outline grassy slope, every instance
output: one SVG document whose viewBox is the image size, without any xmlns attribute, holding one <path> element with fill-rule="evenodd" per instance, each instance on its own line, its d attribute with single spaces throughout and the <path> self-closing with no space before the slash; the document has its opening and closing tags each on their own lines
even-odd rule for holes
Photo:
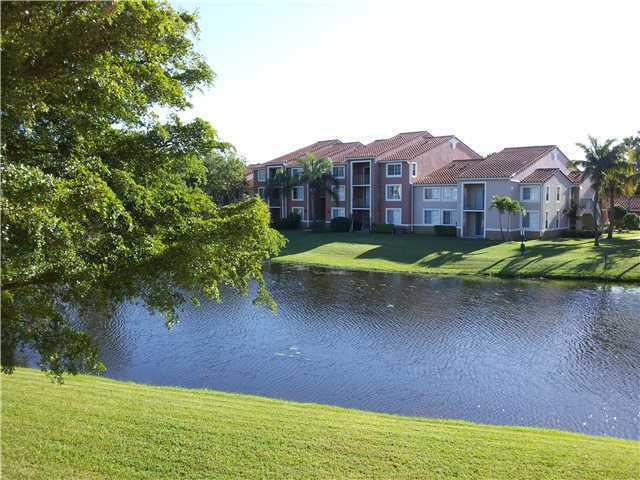
<svg viewBox="0 0 640 480">
<path fill-rule="evenodd" d="M 519 242 L 500 243 L 492 241 L 413 235 L 395 236 L 380 234 L 340 233 L 314 233 L 293 231 L 286 233 L 290 241 L 276 261 L 355 269 L 448 274 L 483 274 L 510 277 L 593 278 L 629 281 L 640 281 L 640 232 L 616 235 L 613 241 L 602 240 L 602 248 L 596 249 L 591 239 L 561 239 L 528 241 L 525 255 L 520 255 Z M 604 268 L 603 251 L 607 251 L 609 255 L 608 267 Z"/>
<path fill-rule="evenodd" d="M 70 377 L 63 386 L 54 385 L 39 371 L 19 368 L 15 374 L 2 378 L 2 479 L 57 478 L 425 478 L 559 479 L 633 478 L 640 469 L 640 442 L 582 435 L 546 430 L 473 424 L 464 422 L 410 418 L 201 390 L 143 386 L 87 376 Z"/>
</svg>

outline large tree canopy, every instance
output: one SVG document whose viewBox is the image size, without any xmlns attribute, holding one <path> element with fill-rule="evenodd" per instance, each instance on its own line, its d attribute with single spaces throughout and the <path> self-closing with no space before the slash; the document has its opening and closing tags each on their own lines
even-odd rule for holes
<svg viewBox="0 0 640 480">
<path fill-rule="evenodd" d="M 284 239 L 268 226 L 268 212 L 262 200 L 252 199 L 219 208 L 205 190 L 213 181 L 206 165 L 213 158 L 227 158 L 231 147 L 219 140 L 215 130 L 202 119 L 183 124 L 172 114 L 162 123 L 154 112 L 169 112 L 187 108 L 190 93 L 211 83 L 214 75 L 191 43 L 198 30 L 194 15 L 176 10 L 166 3 L 128 1 L 124 2 L 2 2 L 2 201 L 2 370 L 12 371 L 17 349 L 27 346 L 39 353 L 42 367 L 56 375 L 101 367 L 97 351 L 87 334 L 78 329 L 76 320 L 85 313 L 109 315 L 119 302 L 138 298 L 174 322 L 176 306 L 201 292 L 218 299 L 222 283 L 247 293 L 251 279 L 259 282 L 257 301 L 272 303 L 262 278 L 262 261 L 278 253 Z"/>
</svg>

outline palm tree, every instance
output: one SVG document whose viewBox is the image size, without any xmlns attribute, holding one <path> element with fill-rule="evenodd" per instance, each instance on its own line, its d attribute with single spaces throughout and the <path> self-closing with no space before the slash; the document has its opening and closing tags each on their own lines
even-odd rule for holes
<svg viewBox="0 0 640 480">
<path fill-rule="evenodd" d="M 524 215 L 526 212 L 524 208 L 519 201 L 511 199 L 510 197 L 504 197 L 510 199 L 506 206 L 506 210 L 508 215 L 508 219 L 509 239 L 512 240 L 511 225 L 511 215 L 520 213 Z"/>
<path fill-rule="evenodd" d="M 606 174 L 616 167 L 619 161 L 619 156 L 618 147 L 614 145 L 616 139 L 608 139 L 601 143 L 595 138 L 589 135 L 589 146 L 578 142 L 577 146 L 582 149 L 585 155 L 585 160 L 575 162 L 584 167 L 584 176 L 590 179 L 594 192 L 593 214 L 594 220 L 595 237 L 594 244 L 599 247 L 599 238 L 601 234 L 598 219 L 601 210 L 600 205 L 600 195 L 605 185 L 606 179 Z"/>
<path fill-rule="evenodd" d="M 300 181 L 308 185 L 310 198 L 310 220 L 316 221 L 316 208 L 319 201 L 325 193 L 329 193 L 333 197 L 337 199 L 337 194 L 334 188 L 338 183 L 332 174 L 333 163 L 328 158 L 324 157 L 317 158 L 314 154 L 309 154 L 299 159 L 299 164 L 302 169 L 300 176 Z"/>
<path fill-rule="evenodd" d="M 264 191 L 264 199 L 267 200 L 275 193 L 281 196 L 282 202 L 280 209 L 286 209 L 286 201 L 294 187 L 298 186 L 300 183 L 299 178 L 295 177 L 286 169 L 278 169 L 274 175 L 267 180 Z"/>
<path fill-rule="evenodd" d="M 505 212 L 509 211 L 510 207 L 511 198 L 506 196 L 493 196 L 492 199 L 491 207 L 497 209 L 499 213 L 499 226 L 502 239 L 504 242 L 506 239 L 503 230 L 502 219 Z"/>
<path fill-rule="evenodd" d="M 634 190 L 633 185 L 631 180 L 634 174 L 633 164 L 627 161 L 624 155 L 618 164 L 605 172 L 603 182 L 603 191 L 607 197 L 609 222 L 607 238 L 612 240 L 614 227 L 615 203 L 616 197 L 625 195 Z"/>
</svg>

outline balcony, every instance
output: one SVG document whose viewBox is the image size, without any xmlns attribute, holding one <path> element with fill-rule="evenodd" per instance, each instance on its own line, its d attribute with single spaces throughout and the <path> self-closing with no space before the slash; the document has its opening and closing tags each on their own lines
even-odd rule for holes
<svg viewBox="0 0 640 480">
<path fill-rule="evenodd" d="M 370 187 L 353 187 L 352 208 L 357 209 L 370 209 Z"/>
<path fill-rule="evenodd" d="M 352 180 L 352 185 L 370 185 L 370 176 L 369 172 L 361 173 L 356 173 L 354 172 Z"/>
<path fill-rule="evenodd" d="M 477 184 L 479 185 L 464 185 L 464 210 L 480 211 L 484 211 L 484 185 Z"/>
</svg>

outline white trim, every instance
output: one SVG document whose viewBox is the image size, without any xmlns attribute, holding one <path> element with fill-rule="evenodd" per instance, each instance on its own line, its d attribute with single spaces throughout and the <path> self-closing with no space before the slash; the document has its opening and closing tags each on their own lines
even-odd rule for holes
<svg viewBox="0 0 640 480">
<path fill-rule="evenodd" d="M 336 195 L 338 199 L 337 202 L 345 202 L 346 200 L 346 186 L 342 184 L 338 185 L 333 185 L 332 188 L 333 192 L 332 193 Z M 342 197 L 336 192 L 342 191 Z M 331 200 L 332 202 L 336 202 L 335 198 L 332 197 Z"/>
<path fill-rule="evenodd" d="M 441 201 L 446 202 L 457 202 L 458 200 L 458 187 L 456 186 L 445 186 L 441 187 Z M 456 197 L 452 199 L 447 199 L 445 193 L 448 190 L 455 192 L 454 196 Z"/>
<path fill-rule="evenodd" d="M 292 177 L 298 177 L 302 171 L 302 168 L 300 167 L 291 167 L 290 171 Z M 295 172 L 297 171 L 298 173 L 296 174 Z"/>
<path fill-rule="evenodd" d="M 423 208 L 422 223 L 423 221 L 422 225 L 427 226 L 431 226 L 440 225 L 441 223 L 441 211 L 440 209 L 432 208 Z M 437 212 L 437 217 L 435 222 L 433 223 L 426 223 L 425 219 L 425 215 L 426 211 Z"/>
<path fill-rule="evenodd" d="M 304 201 L 305 199 L 305 189 L 303 185 L 293 186 L 291 193 L 291 200 L 294 201 Z M 294 196 L 294 192 L 299 189 L 301 189 L 302 193 L 302 196 L 299 198 L 295 198 Z"/>
<path fill-rule="evenodd" d="M 331 207 L 330 214 L 331 212 L 331 219 L 338 217 L 346 217 L 346 209 L 343 207 Z M 342 211 L 342 215 L 334 215 L 334 210 L 340 210 Z"/>
<path fill-rule="evenodd" d="M 401 202 L 402 200 L 402 185 L 400 184 L 385 184 L 385 201 L 390 202 Z M 398 187 L 399 198 L 389 198 L 388 195 L 388 188 L 390 187 Z"/>
<path fill-rule="evenodd" d="M 402 176 L 402 162 L 391 162 L 385 164 L 385 177 L 388 178 L 401 178 Z M 400 167 L 400 174 L 396 175 L 389 175 L 389 168 L 390 166 L 394 166 L 397 165 Z"/>
<path fill-rule="evenodd" d="M 418 169 L 418 163 L 416 162 L 410 162 L 410 171 L 411 177 L 417 177 Z"/>
<path fill-rule="evenodd" d="M 428 202 L 439 202 L 441 201 L 442 193 L 442 188 L 440 187 L 424 187 L 423 190 L 423 201 Z M 426 194 L 427 190 L 432 190 L 436 192 L 437 192 L 437 198 L 432 198 L 430 199 L 426 198 Z"/>
<path fill-rule="evenodd" d="M 560 209 L 556 209 L 556 213 L 555 228 L 558 229 L 560 228 Z"/>
<path fill-rule="evenodd" d="M 373 175 L 372 168 L 372 160 L 352 160 L 354 161 L 349 161 L 350 167 L 349 183 L 350 187 L 349 204 L 349 212 L 351 217 L 354 211 L 353 202 L 354 198 L 353 191 L 354 193 L 353 174 L 353 165 L 356 163 L 369 163 L 369 174 L 370 176 L 368 185 L 355 185 L 362 187 L 368 187 L 369 191 L 368 193 L 369 199 L 369 208 L 354 208 L 357 210 L 364 210 L 369 211 L 369 221 L 371 224 L 371 218 L 372 192 L 373 191 L 372 186 Z"/>
<path fill-rule="evenodd" d="M 531 193 L 535 192 L 539 197 L 540 191 L 540 185 L 532 184 L 520 184 L 520 201 L 523 202 L 535 202 L 539 200 L 533 196 L 532 197 L 528 199 L 524 199 L 523 194 L 525 188 L 530 189 Z"/>
<path fill-rule="evenodd" d="M 301 210 L 302 213 L 300 213 L 301 219 L 303 222 L 305 219 L 305 209 L 304 207 L 294 206 L 295 207 L 291 207 L 291 213 L 295 213 L 297 209 L 298 210 Z"/>
<path fill-rule="evenodd" d="M 545 210 L 544 221 L 544 230 L 548 230 L 549 228 L 549 211 L 547 210 Z"/>
<path fill-rule="evenodd" d="M 335 179 L 345 179 L 346 173 L 346 166 L 344 165 L 333 165 L 332 170 L 332 173 Z M 342 176 L 336 176 L 333 172 L 334 172 L 336 168 L 341 168 L 343 173 L 342 172 Z"/>
<path fill-rule="evenodd" d="M 255 170 L 256 174 L 256 181 L 261 182 L 261 183 L 266 181 L 266 169 L 261 168 Z M 262 175 L 259 174 L 263 173 L 262 174 Z"/>
<path fill-rule="evenodd" d="M 550 200 L 550 187 L 549 185 L 545 185 L 544 195 L 545 201 L 545 202 L 549 202 Z"/>
<path fill-rule="evenodd" d="M 561 199 L 561 186 L 559 185 L 557 186 L 556 187 L 556 200 L 558 203 Z"/>
<path fill-rule="evenodd" d="M 440 224 L 446 226 L 457 226 L 458 222 L 456 216 L 457 218 L 457 211 L 456 209 L 446 208 L 442 208 L 440 214 Z M 452 219 L 454 223 L 445 224 L 444 221 L 444 212 L 451 212 L 453 213 L 453 217 Z"/>
<path fill-rule="evenodd" d="M 520 215 L 520 223 L 521 229 L 525 230 L 526 231 L 540 231 L 540 217 L 539 213 L 541 213 L 537 210 L 526 210 L 525 215 Z M 531 215 L 536 213 L 537 217 L 537 225 L 535 229 L 531 226 Z M 525 227 L 524 228 L 523 223 L 524 216 L 528 214 L 530 218 L 530 223 L 529 227 Z"/>
<path fill-rule="evenodd" d="M 385 223 L 389 223 L 388 220 L 388 212 L 391 211 L 398 211 L 399 213 L 400 219 L 400 223 L 395 223 L 392 225 L 401 225 L 402 223 L 402 208 L 400 207 L 394 207 L 392 208 L 385 208 Z"/>
</svg>

